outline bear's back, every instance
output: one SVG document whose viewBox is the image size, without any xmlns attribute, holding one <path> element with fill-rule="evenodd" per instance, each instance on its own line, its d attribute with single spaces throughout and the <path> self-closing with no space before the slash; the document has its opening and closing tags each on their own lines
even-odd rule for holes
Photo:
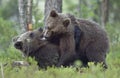
<svg viewBox="0 0 120 78">
<path fill-rule="evenodd" d="M 109 41 L 106 31 L 96 23 L 95 22 L 83 19 L 78 19 L 76 20 L 79 26 L 79 28 L 80 28 L 82 33 L 81 38 L 81 44 L 80 45 L 82 49 L 88 48 L 86 47 L 90 45 L 91 44 L 95 44 L 93 45 L 95 49 L 95 46 L 97 48 L 101 48 L 102 51 L 102 49 L 106 51 L 103 52 L 107 52 L 107 51 L 109 47 Z"/>
</svg>

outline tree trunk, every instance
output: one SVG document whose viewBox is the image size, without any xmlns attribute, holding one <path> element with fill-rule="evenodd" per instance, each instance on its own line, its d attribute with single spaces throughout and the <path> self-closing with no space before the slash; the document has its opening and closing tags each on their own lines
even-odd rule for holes
<svg viewBox="0 0 120 78">
<path fill-rule="evenodd" d="M 19 14 L 20 24 L 22 32 L 22 33 L 28 31 L 29 29 L 28 25 L 29 26 L 30 25 L 31 27 L 32 21 L 32 0 L 18 0 L 18 6 Z"/>
<path fill-rule="evenodd" d="M 108 21 L 109 13 L 109 0 L 103 0 L 102 3 L 101 9 L 102 13 L 102 19 L 101 17 L 102 23 L 102 25 L 105 26 Z"/>
<path fill-rule="evenodd" d="M 54 9 L 60 13 L 62 12 L 62 0 L 46 0 L 45 3 L 45 7 L 44 14 L 45 16 L 44 21 L 44 25 L 46 25 L 46 22 L 45 24 L 46 20 L 46 19 L 52 9 Z"/>
<path fill-rule="evenodd" d="M 23 32 L 27 31 L 27 27 L 25 15 L 25 0 L 18 0 L 18 6 L 19 14 L 20 24 L 22 32 Z"/>
<path fill-rule="evenodd" d="M 27 0 L 26 12 L 26 16 L 27 28 L 28 32 L 30 30 L 32 30 L 32 6 L 33 0 Z"/>
</svg>

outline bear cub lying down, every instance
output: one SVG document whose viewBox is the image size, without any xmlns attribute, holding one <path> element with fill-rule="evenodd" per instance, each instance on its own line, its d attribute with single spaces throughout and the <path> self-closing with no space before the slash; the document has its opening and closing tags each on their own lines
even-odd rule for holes
<svg viewBox="0 0 120 78">
<path fill-rule="evenodd" d="M 42 34 L 42 29 L 40 29 L 42 28 L 31 31 L 26 32 L 22 34 L 14 39 L 14 44 L 15 48 L 21 50 L 21 51 L 24 55 L 25 56 L 30 56 L 34 58 L 36 58 L 34 59 L 38 62 L 38 66 L 41 68 L 46 68 L 48 66 L 52 66 L 57 64 L 58 63 L 59 55 L 59 51 L 58 46 L 51 43 L 50 42 L 41 40 Z"/>
<path fill-rule="evenodd" d="M 33 57 L 38 62 L 38 66 L 41 68 L 46 68 L 48 66 L 54 66 L 52 65 L 56 66 L 58 62 L 60 54 L 59 56 L 59 51 L 60 53 L 59 49 L 58 44 L 47 41 L 43 41 L 42 39 L 43 35 L 43 29 L 41 28 L 31 31 L 28 31 L 18 36 L 17 36 L 13 39 L 14 43 L 14 47 L 22 52 L 24 56 L 28 57 L 29 56 Z M 23 61 L 14 61 L 13 64 L 13 66 L 26 66 L 24 65 L 28 66 L 27 62 L 24 63 Z M 74 63 L 75 59 L 73 61 L 69 62 L 68 62 L 64 65 L 62 66 L 69 66 Z M 53 39 L 53 41 L 59 41 L 54 39 Z"/>
</svg>

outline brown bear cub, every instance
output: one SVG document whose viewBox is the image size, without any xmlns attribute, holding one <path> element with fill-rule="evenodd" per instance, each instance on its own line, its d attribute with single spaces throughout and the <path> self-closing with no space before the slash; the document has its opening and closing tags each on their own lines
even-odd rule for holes
<svg viewBox="0 0 120 78">
<path fill-rule="evenodd" d="M 38 62 L 38 66 L 41 68 L 46 68 L 47 66 L 51 66 L 55 65 L 54 66 L 58 63 L 59 55 L 59 51 L 58 46 L 48 42 L 49 41 L 42 41 L 40 37 L 42 37 L 42 29 L 40 28 L 41 29 L 37 29 L 33 31 L 29 31 L 24 33 L 25 34 L 22 34 L 15 39 L 14 40 L 14 44 L 15 48 L 16 48 L 22 51 L 25 56 L 30 56 L 34 58 L 36 58 L 34 59 Z"/>
<path fill-rule="evenodd" d="M 87 66 L 88 62 L 96 62 L 94 63 L 102 62 L 105 68 L 107 67 L 105 59 L 108 51 L 109 45 L 109 41 L 106 33 L 104 29 L 101 28 L 98 24 L 88 20 L 80 19 L 75 18 L 73 15 L 69 14 L 58 13 L 54 10 L 52 10 L 48 16 L 46 22 L 46 26 L 43 32 L 43 40 L 46 39 L 51 40 L 55 38 L 59 41 L 60 57 L 59 61 L 58 66 L 64 65 L 68 60 L 73 59 L 75 59 L 72 57 L 76 57 L 76 54 L 82 62 L 84 66 Z M 75 32 L 78 30 L 80 30 L 80 32 Z M 54 42 L 57 43 L 59 42 Z M 76 44 L 77 41 L 77 45 Z M 77 50 L 76 48 L 77 47 Z"/>
</svg>

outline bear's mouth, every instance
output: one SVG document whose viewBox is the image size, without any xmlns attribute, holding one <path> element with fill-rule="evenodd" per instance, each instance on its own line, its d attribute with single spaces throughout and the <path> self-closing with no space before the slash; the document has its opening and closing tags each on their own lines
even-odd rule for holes
<svg viewBox="0 0 120 78">
<path fill-rule="evenodd" d="M 22 45 L 23 47 L 23 43 L 21 42 L 16 42 L 14 45 L 16 49 L 22 50 L 23 49 Z"/>
</svg>

